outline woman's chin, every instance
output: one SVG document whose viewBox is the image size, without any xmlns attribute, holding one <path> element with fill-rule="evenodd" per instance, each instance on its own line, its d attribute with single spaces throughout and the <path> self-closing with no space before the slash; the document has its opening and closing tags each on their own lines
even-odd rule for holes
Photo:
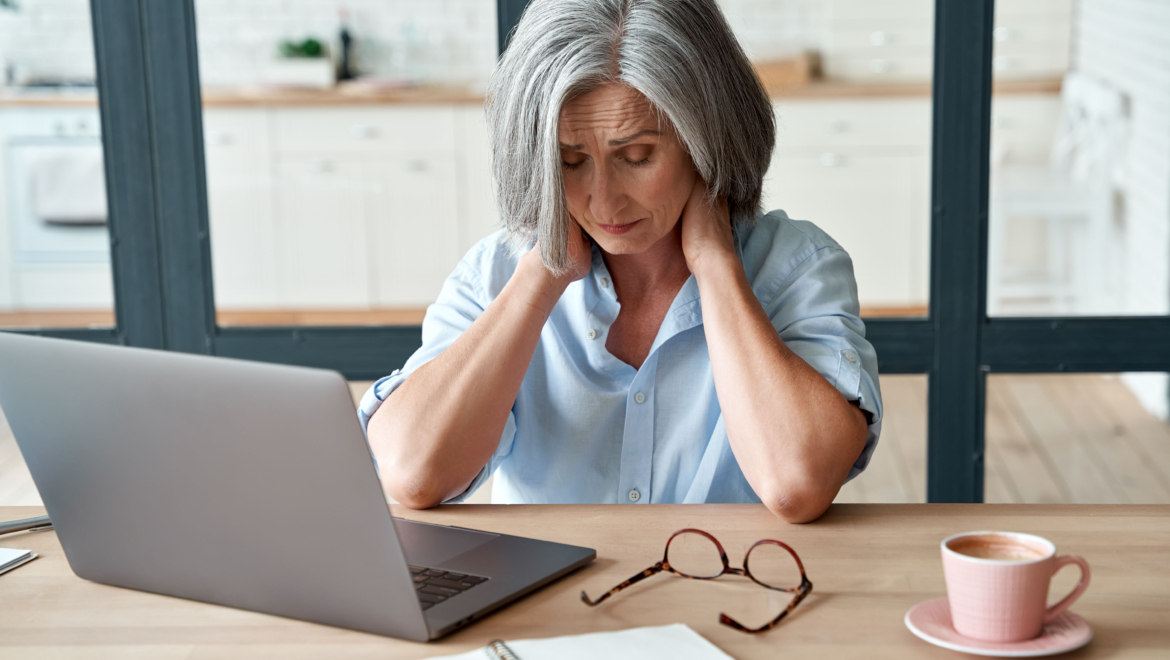
<svg viewBox="0 0 1170 660">
<path fill-rule="evenodd" d="M 634 236 L 616 236 L 603 233 L 599 236 L 591 236 L 604 253 L 616 255 L 637 254 L 646 251 L 653 243 L 644 237 Z"/>
</svg>

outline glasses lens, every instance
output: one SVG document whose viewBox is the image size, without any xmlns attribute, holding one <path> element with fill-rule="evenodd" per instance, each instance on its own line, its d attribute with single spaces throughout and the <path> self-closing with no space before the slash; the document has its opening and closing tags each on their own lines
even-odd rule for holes
<svg viewBox="0 0 1170 660">
<path fill-rule="evenodd" d="M 693 577 L 717 577 L 723 572 L 723 562 L 717 546 L 709 538 L 697 533 L 686 532 L 674 537 L 670 542 L 667 554 L 667 561 L 673 569 L 685 575 Z"/>
<path fill-rule="evenodd" d="M 769 543 L 754 546 L 745 560 L 746 566 L 752 577 L 759 582 L 767 586 L 786 589 L 798 587 L 802 582 L 800 570 L 793 556 L 785 548 Z"/>
</svg>

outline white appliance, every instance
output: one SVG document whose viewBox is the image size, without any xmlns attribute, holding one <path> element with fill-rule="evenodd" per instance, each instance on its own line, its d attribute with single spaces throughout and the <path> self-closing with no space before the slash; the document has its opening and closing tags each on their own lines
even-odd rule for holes
<svg viewBox="0 0 1170 660">
<path fill-rule="evenodd" d="M 72 103 L 65 104 L 18 104 L 0 109 L 0 143 L 2 162 L 0 217 L 0 311 L 106 309 L 112 307 L 109 236 L 105 223 L 104 175 L 101 156 L 100 123 L 97 107 Z"/>
</svg>

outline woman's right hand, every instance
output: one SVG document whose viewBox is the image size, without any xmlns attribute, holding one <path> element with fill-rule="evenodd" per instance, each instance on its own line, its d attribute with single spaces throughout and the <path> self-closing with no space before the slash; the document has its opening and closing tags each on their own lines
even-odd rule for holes
<svg viewBox="0 0 1170 660">
<path fill-rule="evenodd" d="M 540 254 L 539 244 L 535 246 L 522 256 L 517 274 L 524 271 L 540 291 L 546 313 L 550 313 L 568 285 L 587 276 L 592 269 L 592 248 L 588 237 L 575 220 L 569 219 L 571 224 L 568 239 L 569 269 L 558 277 L 546 268 Z"/>
</svg>

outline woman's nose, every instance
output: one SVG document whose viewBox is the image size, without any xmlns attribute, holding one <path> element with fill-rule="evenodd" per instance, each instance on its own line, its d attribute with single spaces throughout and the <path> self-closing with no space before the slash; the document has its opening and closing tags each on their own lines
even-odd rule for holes
<svg viewBox="0 0 1170 660">
<path fill-rule="evenodd" d="M 590 199 L 590 210 L 595 219 L 602 224 L 615 224 L 617 214 L 625 205 L 626 198 L 623 187 L 606 168 L 599 168 L 593 178 Z"/>
</svg>

